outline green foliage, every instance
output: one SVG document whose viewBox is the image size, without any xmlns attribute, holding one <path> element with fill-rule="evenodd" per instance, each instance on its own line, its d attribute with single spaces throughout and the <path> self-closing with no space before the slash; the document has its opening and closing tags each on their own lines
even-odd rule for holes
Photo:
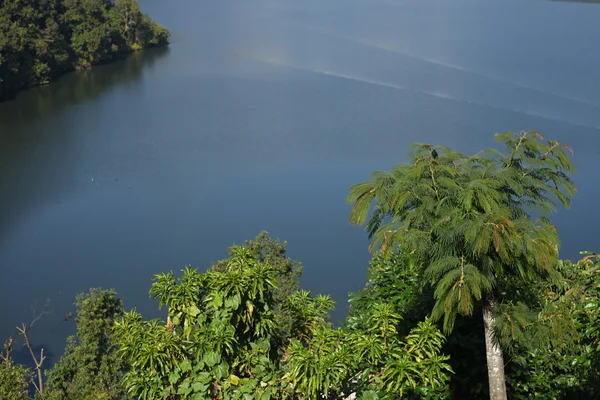
<svg viewBox="0 0 600 400">
<path fill-rule="evenodd" d="M 419 267 L 417 273 L 422 286 L 431 285 L 435 302 L 430 312 L 434 320 L 443 320 L 443 329 L 448 335 L 453 331 L 458 316 L 471 316 L 475 309 L 482 310 L 489 320 L 486 328 L 496 343 L 489 343 L 487 356 L 496 363 L 504 363 L 497 342 L 509 347 L 511 342 L 523 341 L 533 327 L 540 306 L 532 289 L 535 285 L 553 281 L 558 277 L 554 268 L 558 261 L 558 235 L 548 216 L 561 204 L 568 207 L 576 189 L 568 175 L 574 170 L 567 153 L 569 147 L 555 141 L 543 142 L 543 137 L 535 131 L 496 134 L 496 139 L 505 145 L 506 153 L 488 149 L 471 156 L 453 151 L 446 147 L 415 143 L 409 163 L 396 165 L 390 172 L 376 171 L 369 180 L 352 187 L 348 199 L 353 205 L 350 217 L 350 223 L 366 224 L 372 240 L 371 249 L 377 249 L 383 253 L 397 251 L 410 257 Z M 489 369 L 490 385 L 496 392 L 492 395 L 503 399 L 503 370 Z M 554 330 L 548 330 L 557 338 L 562 337 Z"/>
<path fill-rule="evenodd" d="M 509 386 L 516 399 L 534 398 L 545 399 L 580 398 L 597 398 L 600 394 L 600 267 L 597 256 L 592 254 L 575 264 L 565 260 L 559 264 L 557 269 L 561 279 L 554 284 L 543 285 L 538 290 L 538 298 L 541 304 L 541 311 L 537 319 L 532 325 L 532 329 L 525 331 L 526 337 L 512 349 L 512 362 L 507 378 Z"/>
<path fill-rule="evenodd" d="M 287 361 L 284 381 L 289 382 L 298 398 L 338 398 L 344 394 L 355 393 L 362 398 L 394 399 L 407 398 L 420 398 L 436 394 L 441 399 L 446 392 L 451 369 L 447 363 L 448 357 L 441 355 L 440 351 L 445 339 L 430 320 L 421 321 L 402 341 L 396 331 L 395 326 L 401 317 L 393 312 L 393 307 L 386 305 L 378 305 L 369 319 L 373 324 L 370 330 L 359 330 L 320 328 L 305 342 L 294 339 L 286 351 Z"/>
<path fill-rule="evenodd" d="M 119 357 L 113 335 L 113 326 L 116 318 L 121 318 L 124 312 L 121 300 L 117 297 L 115 292 L 111 290 L 91 289 L 88 294 L 81 294 L 77 296 L 77 335 L 68 338 L 65 352 L 59 361 L 47 374 L 47 387 L 46 400 L 64 400 L 121 399 L 126 398 L 125 389 L 120 380 L 128 369 L 128 362 Z"/>
<path fill-rule="evenodd" d="M 367 227 L 374 240 L 373 247 L 381 250 L 372 259 L 367 286 L 358 294 L 352 297 L 348 327 L 368 327 L 371 323 L 364 313 L 373 312 L 378 302 L 391 299 L 397 313 L 420 320 L 431 311 L 434 317 L 443 317 L 446 330 L 452 329 L 442 350 L 453 357 L 449 361 L 453 368 L 450 391 L 453 398 L 483 398 L 487 396 L 487 376 L 482 373 L 486 361 L 482 320 L 467 318 L 487 305 L 482 301 L 486 294 L 492 294 L 499 301 L 494 309 L 494 335 L 506 354 L 506 379 L 510 398 L 564 399 L 569 398 L 597 398 L 600 392 L 600 271 L 596 255 L 588 253 L 585 259 L 576 264 L 558 260 L 558 236 L 546 216 L 559 204 L 568 205 L 575 190 L 567 174 L 573 170 L 567 155 L 567 147 L 556 142 L 540 143 L 540 134 L 530 132 L 517 135 L 509 133 L 497 137 L 508 146 L 507 155 L 490 149 L 471 157 L 426 145 L 416 145 L 412 164 L 397 166 L 390 172 L 376 172 L 370 181 L 354 186 L 350 198 L 355 204 L 350 220 L 359 223 L 368 222 Z M 402 332 L 415 326 L 414 321 L 401 320 L 397 329 Z M 541 215 L 536 223 L 530 215 Z M 376 353 L 379 348 L 374 345 L 369 348 Z"/>
<path fill-rule="evenodd" d="M 518 277 L 523 280 L 546 279 L 557 260 L 558 238 L 556 231 L 545 215 L 533 222 L 531 212 L 541 213 L 553 211 L 557 202 L 567 205 L 575 189 L 567 174 L 573 170 L 565 150 L 566 146 L 554 141 L 540 142 L 542 138 L 537 132 L 523 132 L 519 134 L 509 133 L 495 136 L 507 146 L 507 154 L 489 149 L 472 156 L 461 154 L 444 147 L 419 144 L 414 145 L 411 163 L 396 165 L 391 172 L 376 171 L 369 181 L 353 186 L 348 200 L 354 203 L 350 219 L 354 223 L 366 223 L 373 240 L 372 247 L 386 251 L 403 247 L 422 267 L 420 274 L 425 282 L 432 282 L 436 301 L 431 314 L 436 319 L 443 317 L 445 331 L 451 332 L 457 314 L 471 315 L 476 302 L 482 300 L 485 294 L 502 292 L 502 277 Z M 369 219 L 369 212 L 373 202 L 376 206 Z"/>
<path fill-rule="evenodd" d="M 277 283 L 277 287 L 273 290 L 273 297 L 274 303 L 273 308 L 280 344 L 290 335 L 294 321 L 290 314 L 290 310 L 284 308 L 283 304 L 287 302 L 290 295 L 299 290 L 299 279 L 302 273 L 303 268 L 300 262 L 292 259 L 287 256 L 287 242 L 282 242 L 276 239 L 272 239 L 267 232 L 263 231 L 253 240 L 245 241 L 243 245 L 250 253 L 256 262 L 269 265 L 275 269 Z M 227 259 L 218 262 L 209 269 L 211 271 L 221 271 L 226 270 L 229 260 Z"/>
<path fill-rule="evenodd" d="M 277 269 L 257 259 L 255 251 L 241 246 L 230 247 L 230 257 L 226 263 L 204 274 L 186 266 L 182 278 L 176 278 L 172 272 L 157 275 L 150 294 L 169 309 L 166 323 L 158 320 L 144 321 L 134 309 L 116 324 L 121 354 L 132 363 L 132 369 L 124 378 L 125 383 L 132 394 L 143 399 L 158 398 L 211 398 L 215 396 L 230 398 L 243 398 L 243 394 L 272 392 L 275 386 L 278 353 L 273 341 L 276 332 L 274 308 L 274 292 L 277 281 Z"/>
<path fill-rule="evenodd" d="M 167 320 L 144 321 L 134 309 L 115 325 L 121 355 L 131 362 L 131 369 L 123 379 L 131 394 L 142 399 L 162 398 L 167 399 L 187 398 L 196 399 L 274 399 L 335 398 L 352 392 L 362 395 L 393 399 L 408 395 L 445 392 L 451 370 L 440 350 L 445 339 L 430 320 L 421 322 L 402 340 L 395 327 L 401 319 L 390 303 L 382 303 L 368 309 L 368 315 L 361 316 L 369 325 L 366 329 L 343 328 L 334 329 L 329 322 L 329 312 L 335 304 L 328 296 L 312 296 L 308 291 L 296 290 L 297 264 L 284 257 L 285 247 L 262 235 L 248 246 L 234 246 L 229 249 L 230 257 L 212 267 L 205 274 L 186 266 L 178 279 L 172 272 L 156 275 L 150 293 L 163 306 L 167 306 Z M 290 323 L 287 330 L 277 329 L 277 304 L 280 312 Z M 279 288 L 277 284 L 291 278 L 295 281 L 292 287 Z"/>
<path fill-rule="evenodd" d="M 33 375 L 31 371 L 18 364 L 15 364 L 11 356 L 13 341 L 14 340 L 10 339 L 4 344 L 4 352 L 0 354 L 0 400 L 23 400 L 28 399 L 28 387 Z"/>
<path fill-rule="evenodd" d="M 389 252 L 374 254 L 370 264 L 367 284 L 358 294 L 351 294 L 349 315 L 345 324 L 352 329 L 367 329 L 370 325 L 368 316 L 377 304 L 388 302 L 393 304 L 396 313 L 403 317 L 396 328 L 401 335 L 405 335 L 429 315 L 434 304 L 433 293 L 429 284 L 424 286 L 419 274 L 419 267 L 410 256 L 404 253 Z M 487 376 L 485 360 L 485 347 L 483 341 L 483 324 L 481 319 L 474 320 L 458 316 L 453 333 L 448 335 L 441 352 L 450 356 L 448 363 L 454 372 L 450 377 L 450 393 L 438 398 L 487 398 Z"/>
<path fill-rule="evenodd" d="M 510 398 L 521 399 L 531 398 L 552 399 L 575 398 L 597 398 L 599 391 L 600 339 L 599 329 L 600 279 L 595 257 L 575 264 L 567 261 L 560 261 L 555 267 L 556 278 L 551 281 L 540 281 L 535 284 L 511 282 L 510 286 L 529 306 L 523 309 L 523 304 L 508 302 L 500 305 L 496 325 L 498 339 L 504 344 L 508 356 L 506 360 L 506 376 Z M 417 273 L 418 268 L 407 255 L 391 252 L 376 254 L 371 261 L 367 284 L 359 293 L 352 296 L 347 326 L 354 329 L 368 329 L 371 323 L 367 315 L 379 303 L 391 300 L 397 313 L 404 317 L 398 324 L 398 332 L 407 332 L 428 315 L 433 305 L 433 296 L 428 287 L 422 287 Z M 442 348 L 443 352 L 451 356 L 449 363 L 455 373 L 451 375 L 449 399 L 488 398 L 485 352 L 482 320 L 458 316 L 453 331 Z M 378 352 L 379 347 L 371 344 L 370 352 Z M 517 294 L 506 293 L 505 298 L 515 298 Z"/>
<path fill-rule="evenodd" d="M 370 263 L 366 286 L 358 293 L 351 293 L 349 315 L 346 321 L 347 326 L 354 329 L 368 329 L 370 322 L 364 317 L 369 315 L 369 310 L 379 304 L 385 302 L 393 305 L 395 312 L 403 316 L 402 322 L 398 327 L 400 334 L 406 334 L 428 315 L 433 305 L 430 285 L 424 285 L 419 275 L 419 267 L 412 258 L 404 253 L 389 252 L 375 254 Z"/>
<path fill-rule="evenodd" d="M 334 301 L 327 295 L 319 295 L 315 298 L 312 297 L 309 291 L 301 290 L 289 296 L 284 306 L 284 311 L 288 312 L 292 319 L 292 326 L 291 331 L 296 336 L 307 338 L 314 334 L 321 329 L 331 327 L 329 321 L 329 313 L 334 307 Z"/>
<path fill-rule="evenodd" d="M 74 69 L 85 68 L 98 63 L 110 61 L 124 53 L 144 47 L 168 44 L 170 32 L 140 12 L 137 0 L 118 0 L 114 2 L 107 0 L 3 0 L 0 9 L 0 99 L 10 96 L 20 89 L 49 82 L 60 74 Z"/>
</svg>

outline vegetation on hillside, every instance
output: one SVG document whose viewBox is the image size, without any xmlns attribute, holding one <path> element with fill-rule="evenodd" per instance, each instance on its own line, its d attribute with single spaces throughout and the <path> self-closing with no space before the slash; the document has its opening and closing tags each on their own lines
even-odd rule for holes
<svg viewBox="0 0 600 400">
<path fill-rule="evenodd" d="M 350 296 L 350 311 L 340 328 L 330 324 L 329 313 L 335 305 L 328 295 L 314 295 L 298 286 L 302 265 L 286 256 L 286 245 L 262 232 L 256 239 L 229 248 L 229 257 L 201 271 L 186 266 L 181 273 L 156 274 L 149 293 L 166 311 L 166 319 L 145 320 L 135 309 L 126 312 L 115 292 L 96 289 L 77 298 L 77 335 L 68 340 L 65 354 L 37 386 L 37 397 L 44 399 L 415 399 L 543 399 L 598 398 L 600 394 L 600 257 L 589 252 L 577 263 L 558 259 L 558 237 L 549 217 L 559 204 L 568 205 L 575 189 L 568 175 L 572 170 L 566 145 L 544 140 L 537 131 L 496 135 L 508 151 L 486 150 L 471 156 L 424 144 L 414 145 L 411 162 L 397 166 L 390 172 L 377 171 L 369 181 L 351 187 L 352 222 L 365 223 L 373 238 L 373 253 L 366 286 Z M 0 358 L 0 399 L 27 399 L 27 382 L 39 382 L 33 372 L 13 363 L 10 340 Z"/>
<path fill-rule="evenodd" d="M 0 100 L 10 97 L 23 88 L 47 83 L 66 72 L 113 60 L 128 52 L 145 47 L 168 44 L 170 33 L 141 11 L 136 0 L 3 0 L 0 3 Z"/>
</svg>

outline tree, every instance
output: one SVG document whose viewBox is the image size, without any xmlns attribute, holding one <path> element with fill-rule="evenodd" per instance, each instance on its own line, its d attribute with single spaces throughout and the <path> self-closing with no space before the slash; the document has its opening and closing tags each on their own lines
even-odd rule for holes
<svg viewBox="0 0 600 400">
<path fill-rule="evenodd" d="M 114 2 L 110 0 L 3 0 L 0 9 L 0 100 L 8 97 L 21 89 L 35 85 L 46 84 L 59 75 L 74 69 L 87 68 L 95 64 L 112 60 L 128 52 L 146 47 L 167 44 L 170 36 L 169 31 L 141 12 L 136 0 L 118 0 Z"/>
<path fill-rule="evenodd" d="M 13 339 L 12 338 L 4 343 L 4 352 L 0 353 L 0 400 L 22 400 L 27 399 L 29 382 L 33 379 L 33 375 L 30 370 L 27 369 L 20 365 L 14 363 L 11 355 L 13 343 Z"/>
<path fill-rule="evenodd" d="M 132 369 L 125 376 L 124 380 L 130 392 L 141 399 L 162 398 L 174 399 L 181 397 L 196 399 L 230 396 L 237 393 L 238 397 L 246 393 L 272 393 L 275 388 L 278 353 L 272 341 L 275 331 L 273 290 L 276 286 L 276 270 L 271 266 L 257 261 L 254 252 L 240 246 L 230 248 L 230 257 L 225 267 L 203 274 L 189 267 L 185 267 L 182 278 L 176 278 L 172 272 L 156 275 L 150 294 L 159 300 L 161 307 L 166 305 L 168 309 L 166 324 L 160 320 L 146 321 L 134 310 L 126 314 L 124 319 L 115 324 L 122 355 L 131 361 Z"/>
<path fill-rule="evenodd" d="M 520 399 L 534 398 L 545 399 L 578 398 L 597 398 L 600 393 L 600 271 L 597 255 L 588 253 L 586 257 L 575 264 L 569 261 L 562 261 L 556 266 L 561 279 L 554 283 L 547 283 L 536 287 L 536 295 L 539 300 L 541 310 L 531 329 L 525 332 L 525 337 L 515 343 L 515 348 L 511 349 L 512 359 L 508 369 L 507 378 L 511 393 L 511 398 Z M 500 337 L 511 334 L 506 323 L 500 323 L 503 328 Z M 552 333 L 558 331 L 559 335 Z"/>
<path fill-rule="evenodd" d="M 350 223 L 365 224 L 373 240 L 372 249 L 410 254 L 421 267 L 419 274 L 422 281 L 432 283 L 435 301 L 431 314 L 435 320 L 443 318 L 444 332 L 451 333 L 457 315 L 471 315 L 476 305 L 480 304 L 483 316 L 490 392 L 491 399 L 506 399 L 503 355 L 494 331 L 495 322 L 500 311 L 513 315 L 511 321 L 516 328 L 524 320 L 518 315 L 523 309 L 523 303 L 503 303 L 505 290 L 515 280 L 533 283 L 550 279 L 558 259 L 558 236 L 548 217 L 560 203 L 568 207 L 575 188 L 568 174 L 574 170 L 567 153 L 568 147 L 556 141 L 542 143 L 543 137 L 535 131 L 516 133 L 510 132 L 495 135 L 507 148 L 507 154 L 489 148 L 470 157 L 441 146 L 414 144 L 410 163 L 395 165 L 391 172 L 378 171 L 373 173 L 370 180 L 352 187 L 348 200 L 354 204 L 350 218 Z M 532 218 L 533 213 L 541 215 L 537 220 Z M 372 203 L 376 206 L 370 215 Z"/>
<path fill-rule="evenodd" d="M 142 13 L 139 7 L 137 0 L 116 0 L 113 10 L 116 18 L 119 22 L 120 27 L 119 29 L 121 34 L 130 46 L 137 43 L 141 43 L 142 41 L 140 37 L 140 26 L 142 17 Z"/>
<path fill-rule="evenodd" d="M 281 256 L 286 248 L 262 235 L 252 245 L 265 249 L 280 248 L 272 260 L 280 266 L 275 267 L 267 262 L 269 251 L 263 253 L 264 261 L 248 246 L 231 246 L 228 260 L 219 263 L 204 274 L 189 267 L 184 268 L 181 278 L 171 272 L 156 275 L 150 294 L 159 300 L 159 305 L 168 307 L 166 321 L 159 320 L 145 321 L 134 309 L 116 323 L 117 340 L 123 357 L 131 362 L 131 369 L 123 379 L 130 393 L 138 398 L 189 399 L 299 399 L 336 398 L 352 392 L 373 399 L 398 399 L 405 395 L 424 395 L 446 390 L 450 370 L 440 350 L 444 340 L 443 336 L 430 320 L 422 322 L 407 335 L 400 337 L 395 326 L 400 317 L 390 304 L 380 304 L 372 308 L 368 315 L 369 327 L 364 329 L 333 328 L 329 321 L 329 313 L 334 304 L 329 296 L 311 296 L 309 292 L 300 290 L 289 293 L 281 304 L 282 311 L 291 321 L 287 336 L 282 340 L 282 331 L 276 329 L 275 300 L 283 266 L 290 266 L 289 260 Z M 286 267 L 283 271 L 294 272 Z"/>
<path fill-rule="evenodd" d="M 259 263 L 272 266 L 275 270 L 277 284 L 273 291 L 273 298 L 274 302 L 273 309 L 277 328 L 280 337 L 279 341 L 281 345 L 291 333 L 293 321 L 288 311 L 283 306 L 288 300 L 290 295 L 299 290 L 299 279 L 302 273 L 303 269 L 301 262 L 292 259 L 287 256 L 287 242 L 281 242 L 280 240 L 271 238 L 267 232 L 263 231 L 258 234 L 255 239 L 244 242 L 242 246 L 248 250 L 249 254 Z M 230 259 L 226 259 L 218 262 L 214 265 L 210 267 L 209 271 L 223 271 L 227 269 Z M 229 249 L 230 253 L 236 247 L 234 246 Z"/>
<path fill-rule="evenodd" d="M 377 302 L 362 310 L 359 318 L 369 322 L 364 328 L 349 327 L 333 329 L 324 318 L 325 312 L 333 306 L 330 299 L 320 296 L 313 298 L 306 292 L 301 291 L 291 296 L 290 302 L 305 323 L 298 338 L 292 339 L 284 354 L 286 359 L 284 381 L 288 382 L 295 395 L 302 399 L 343 398 L 350 394 L 363 399 L 443 398 L 447 395 L 449 376 L 452 370 L 447 363 L 448 357 L 440 353 L 445 339 L 429 318 L 420 322 L 406 335 L 399 335 L 396 327 L 403 317 L 394 311 L 393 303 Z"/>
<path fill-rule="evenodd" d="M 126 391 L 121 381 L 130 364 L 119 356 L 114 338 L 114 320 L 123 316 L 124 312 L 121 299 L 117 297 L 115 292 L 111 290 L 91 289 L 89 293 L 78 295 L 76 300 L 77 312 L 77 335 L 68 338 L 65 353 L 54 367 L 47 372 L 47 387 L 46 400 L 89 400 L 103 398 L 116 400 L 126 398 Z"/>
<path fill-rule="evenodd" d="M 346 325 L 354 329 L 367 329 L 370 324 L 367 317 L 374 306 L 384 302 L 393 305 L 395 312 L 403 317 L 398 327 L 400 335 L 404 335 L 427 317 L 433 305 L 431 287 L 427 285 L 423 285 L 423 281 L 419 277 L 419 267 L 409 255 L 393 252 L 375 254 L 370 262 L 366 286 L 359 292 L 350 294 L 350 303 L 349 314 L 346 320 Z"/>
</svg>

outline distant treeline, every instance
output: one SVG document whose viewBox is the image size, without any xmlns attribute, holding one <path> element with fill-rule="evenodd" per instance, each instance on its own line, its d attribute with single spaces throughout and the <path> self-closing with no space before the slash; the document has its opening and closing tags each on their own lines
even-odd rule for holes
<svg viewBox="0 0 600 400">
<path fill-rule="evenodd" d="M 18 90 L 37 85 L 46 84 L 60 75 L 73 70 L 88 68 L 93 65 L 113 60 L 129 52 L 146 47 L 168 44 L 170 34 L 168 30 L 155 22 L 148 15 L 141 13 L 137 0 L 0 0 L 0 100 L 13 96 Z"/>
</svg>

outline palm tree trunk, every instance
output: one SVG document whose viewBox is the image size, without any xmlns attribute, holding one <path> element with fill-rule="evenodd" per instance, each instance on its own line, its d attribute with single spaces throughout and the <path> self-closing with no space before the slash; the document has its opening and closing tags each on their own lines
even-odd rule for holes
<svg viewBox="0 0 600 400">
<path fill-rule="evenodd" d="M 490 400 L 506 400 L 507 398 L 505 379 L 503 354 L 501 349 L 493 340 L 493 327 L 495 318 L 492 312 L 496 302 L 493 294 L 489 294 L 486 298 L 483 307 L 483 314 L 485 337 L 487 365 L 488 371 L 489 384 Z"/>
</svg>

